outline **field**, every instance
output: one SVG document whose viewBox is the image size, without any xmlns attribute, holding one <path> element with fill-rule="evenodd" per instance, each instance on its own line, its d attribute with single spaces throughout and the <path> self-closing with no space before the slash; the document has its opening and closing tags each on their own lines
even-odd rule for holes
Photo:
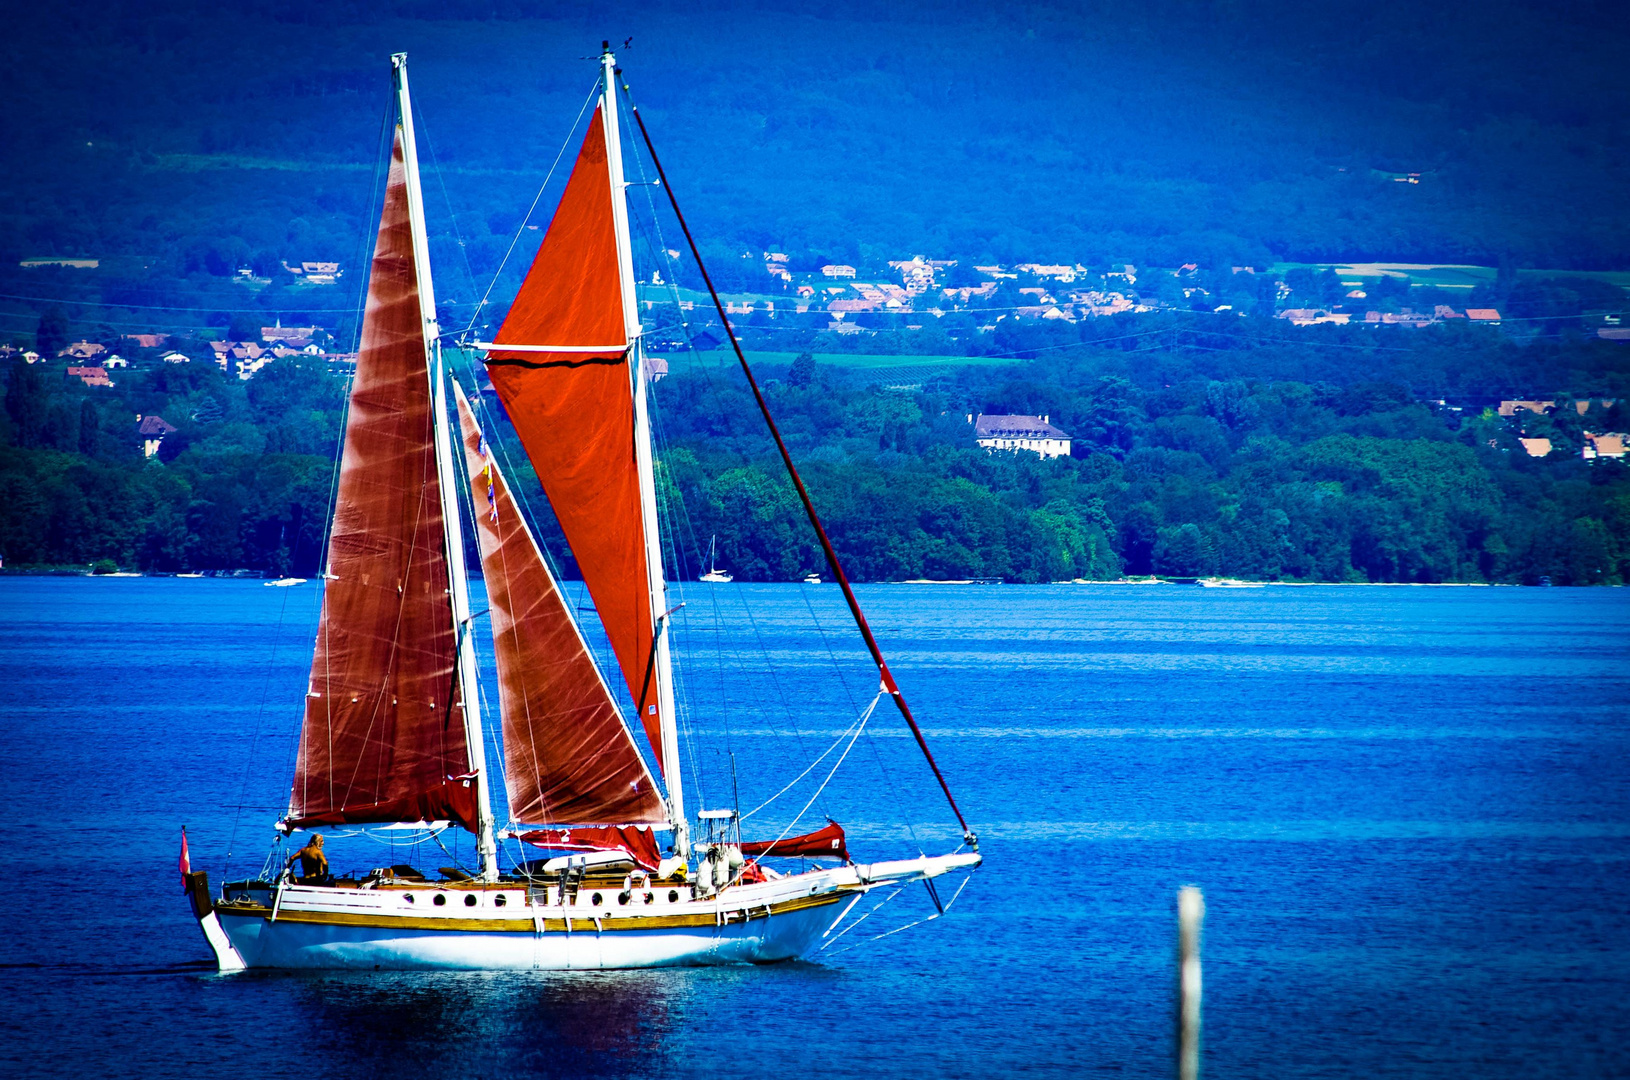
<svg viewBox="0 0 1630 1080">
<path fill-rule="evenodd" d="M 1479 285 L 1494 284 L 1498 275 L 1497 267 L 1459 264 L 1371 263 L 1334 264 L 1279 263 L 1272 266 L 1272 273 L 1281 277 L 1289 270 L 1306 267 L 1318 271 L 1334 269 L 1346 284 L 1360 284 L 1363 280 L 1390 277 L 1408 278 L 1414 286 L 1454 289 L 1471 289 Z M 1526 269 L 1517 271 L 1520 277 L 1543 278 L 1581 277 L 1598 279 L 1623 288 L 1630 288 L 1630 271 L 1585 271 Z"/>
</svg>

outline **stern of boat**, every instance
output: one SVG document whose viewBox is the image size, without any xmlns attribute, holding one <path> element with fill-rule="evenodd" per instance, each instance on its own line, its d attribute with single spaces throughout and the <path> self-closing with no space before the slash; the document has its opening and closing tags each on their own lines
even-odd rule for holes
<svg viewBox="0 0 1630 1080">
<path fill-rule="evenodd" d="M 247 965 L 225 931 L 215 911 L 206 871 L 188 872 L 185 877 L 186 889 L 190 906 L 221 973 L 244 971 Z"/>
</svg>

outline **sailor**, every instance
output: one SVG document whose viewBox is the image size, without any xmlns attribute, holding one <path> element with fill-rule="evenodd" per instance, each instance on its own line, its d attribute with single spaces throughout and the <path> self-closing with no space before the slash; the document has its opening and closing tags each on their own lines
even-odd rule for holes
<svg viewBox="0 0 1630 1080">
<path fill-rule="evenodd" d="M 299 860 L 302 872 L 298 881 L 303 884 L 319 884 L 330 880 L 329 863 L 323 851 L 324 837 L 319 834 L 313 836 L 307 844 L 290 856 L 287 865 L 292 866 L 295 861 Z"/>
</svg>

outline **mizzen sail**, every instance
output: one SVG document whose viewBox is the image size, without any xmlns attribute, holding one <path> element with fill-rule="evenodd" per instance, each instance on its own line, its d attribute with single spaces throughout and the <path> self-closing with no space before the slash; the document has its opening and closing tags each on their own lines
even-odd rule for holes
<svg viewBox="0 0 1630 1080">
<path fill-rule="evenodd" d="M 463 390 L 455 389 L 492 625 L 511 822 L 559 824 L 659 824 L 667 822 L 664 802 L 568 609 L 567 604 L 485 443 Z"/>
<path fill-rule="evenodd" d="M 604 123 L 597 110 L 558 208 L 532 266 L 487 356 L 487 372 L 533 465 L 584 579 L 659 763 L 663 760 L 661 703 L 653 670 L 657 652 L 636 445 L 631 349 L 625 324 L 611 177 Z M 530 350 L 505 351 L 504 344 L 527 346 Z"/>
<path fill-rule="evenodd" d="M 291 825 L 450 820 L 476 832 L 478 812 L 456 668 L 457 652 L 433 433 L 433 411 L 410 221 L 401 131 L 395 143 L 371 273 L 355 379 L 353 383 L 331 533 L 328 572 L 287 821 Z"/>
</svg>

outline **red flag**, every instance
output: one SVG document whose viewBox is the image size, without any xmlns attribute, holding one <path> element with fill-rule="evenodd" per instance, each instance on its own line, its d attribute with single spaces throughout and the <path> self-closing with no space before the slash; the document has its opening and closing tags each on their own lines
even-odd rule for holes
<svg viewBox="0 0 1630 1080">
<path fill-rule="evenodd" d="M 181 829 L 181 844 L 179 860 L 179 870 L 184 893 L 188 892 L 188 876 L 191 872 L 189 850 L 185 827 Z"/>
</svg>

